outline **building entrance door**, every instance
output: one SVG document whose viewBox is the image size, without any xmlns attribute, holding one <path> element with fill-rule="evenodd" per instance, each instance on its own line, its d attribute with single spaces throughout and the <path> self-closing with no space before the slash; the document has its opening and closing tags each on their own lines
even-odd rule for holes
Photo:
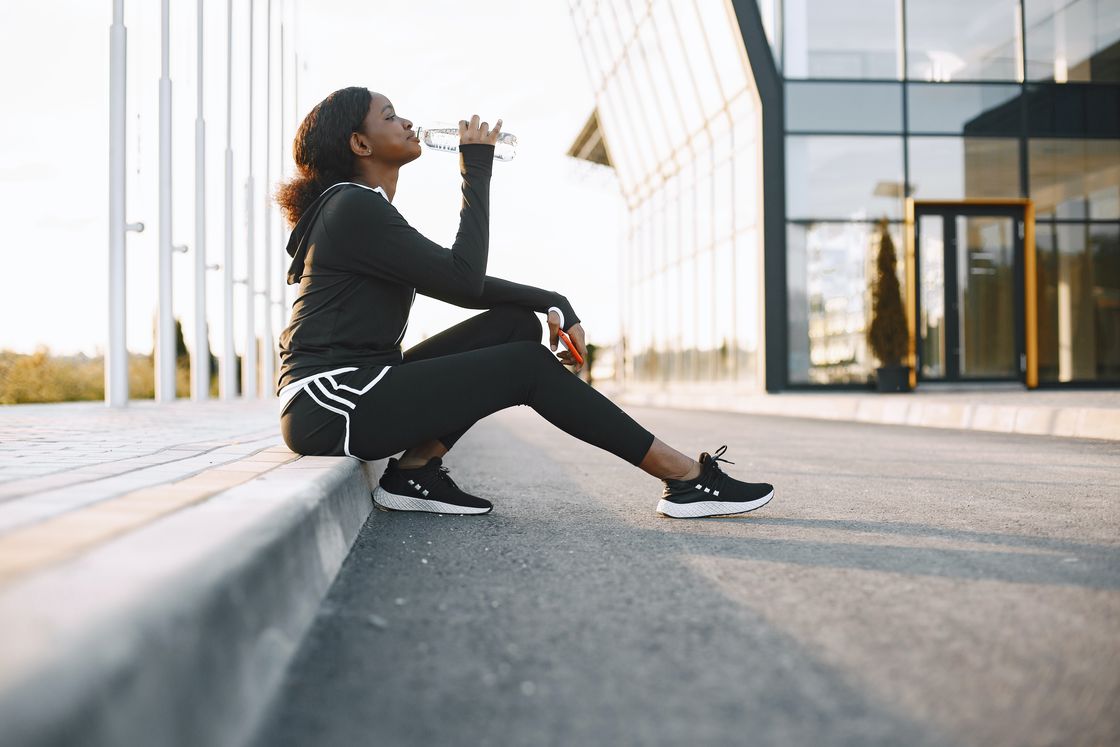
<svg viewBox="0 0 1120 747">
<path fill-rule="evenodd" d="M 917 381 L 968 382 L 1027 381 L 1025 313 L 1025 241 L 1028 217 L 1024 205 L 916 204 L 914 208 L 914 310 Z"/>
</svg>

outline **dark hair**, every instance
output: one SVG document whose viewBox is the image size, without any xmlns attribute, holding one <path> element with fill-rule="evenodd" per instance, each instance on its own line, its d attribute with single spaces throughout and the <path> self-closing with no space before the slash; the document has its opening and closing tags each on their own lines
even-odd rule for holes
<svg viewBox="0 0 1120 747">
<path fill-rule="evenodd" d="M 347 87 L 333 92 L 313 108 L 300 125 L 293 141 L 293 156 L 298 174 L 278 187 L 275 198 L 290 226 L 294 227 L 305 211 L 326 188 L 337 182 L 350 180 L 354 172 L 354 155 L 350 149 L 349 140 L 351 133 L 360 130 L 372 99 L 372 94 L 366 87 Z"/>
</svg>

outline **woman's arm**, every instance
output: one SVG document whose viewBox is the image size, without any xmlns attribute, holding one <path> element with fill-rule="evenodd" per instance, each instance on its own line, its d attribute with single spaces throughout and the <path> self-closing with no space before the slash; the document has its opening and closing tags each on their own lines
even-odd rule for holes
<svg viewBox="0 0 1120 747">
<path fill-rule="evenodd" d="M 464 294 L 451 293 L 433 297 L 464 308 L 479 309 L 489 309 L 495 306 L 505 304 L 523 307 L 546 314 L 550 307 L 557 307 L 562 313 L 563 318 L 562 329 L 566 332 L 580 320 L 566 297 L 559 293 L 487 275 L 484 280 L 482 293 L 474 297 Z"/>
<path fill-rule="evenodd" d="M 322 219 L 330 243 L 326 252 L 318 252 L 317 265 L 377 276 L 416 288 L 419 293 L 436 297 L 449 294 L 465 299 L 478 298 L 484 289 L 489 237 L 489 189 L 494 149 L 494 145 L 477 143 L 460 145 L 460 166 L 463 177 L 460 228 L 450 250 L 422 236 L 383 196 L 366 189 L 350 188 L 324 205 Z"/>
</svg>

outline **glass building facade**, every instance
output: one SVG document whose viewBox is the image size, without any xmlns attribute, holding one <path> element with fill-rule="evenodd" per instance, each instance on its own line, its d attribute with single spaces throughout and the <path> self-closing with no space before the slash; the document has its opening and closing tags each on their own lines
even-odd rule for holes
<svg viewBox="0 0 1120 747">
<path fill-rule="evenodd" d="M 748 389 L 868 388 L 878 365 L 866 342 L 880 221 L 885 220 L 898 253 L 900 282 L 910 311 L 916 381 L 1018 381 L 1041 385 L 1120 385 L 1120 2 L 1110 0 L 737 0 L 572 0 L 572 14 L 596 95 L 599 127 L 628 206 L 629 226 L 625 252 L 624 375 L 632 381 L 733 381 Z"/>
</svg>

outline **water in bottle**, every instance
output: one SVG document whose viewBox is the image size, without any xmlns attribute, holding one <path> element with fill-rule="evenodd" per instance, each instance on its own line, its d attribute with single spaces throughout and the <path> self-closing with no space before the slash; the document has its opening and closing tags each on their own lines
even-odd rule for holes
<svg viewBox="0 0 1120 747">
<path fill-rule="evenodd" d="M 418 126 L 416 130 L 417 136 L 429 149 L 446 152 L 459 152 L 460 136 L 458 127 L 439 123 L 439 126 L 434 126 L 430 128 Z M 502 131 L 499 135 L 498 141 L 495 145 L 495 160 L 510 161 L 515 157 L 517 144 L 517 137 L 511 133 Z"/>
</svg>

